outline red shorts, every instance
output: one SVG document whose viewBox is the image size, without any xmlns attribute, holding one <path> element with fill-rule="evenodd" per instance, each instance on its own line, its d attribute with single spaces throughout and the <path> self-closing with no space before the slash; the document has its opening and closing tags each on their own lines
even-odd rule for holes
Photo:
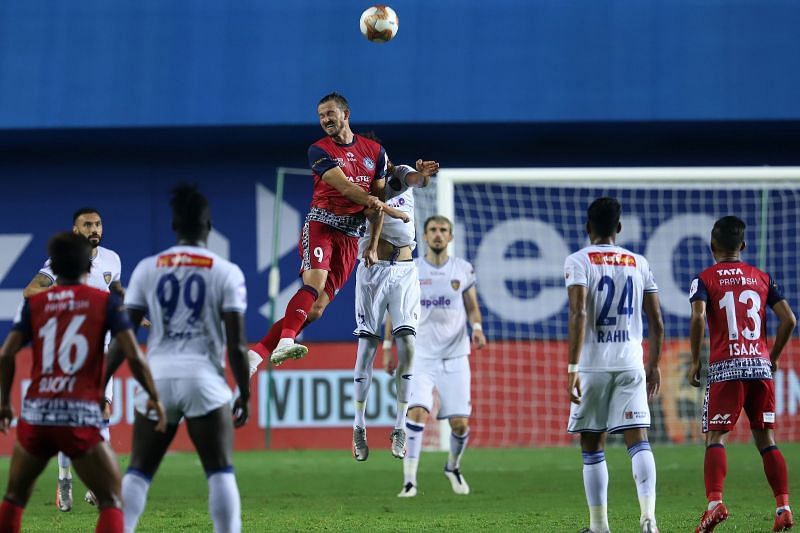
<svg viewBox="0 0 800 533">
<path fill-rule="evenodd" d="M 324 290 L 332 301 L 337 292 L 344 286 L 357 263 L 358 257 L 358 239 L 350 236 L 326 224 L 315 221 L 307 221 L 303 227 L 299 243 L 299 251 L 302 261 L 301 273 L 311 269 L 320 269 L 328 271 L 326 282 Z"/>
<path fill-rule="evenodd" d="M 29 453 L 43 459 L 49 459 L 60 451 L 72 458 L 77 458 L 85 454 L 103 440 L 99 428 L 87 426 L 79 427 L 32 425 L 19 418 L 17 428 L 17 438 L 22 447 Z"/>
<path fill-rule="evenodd" d="M 775 418 L 775 397 L 773 380 L 733 380 L 713 383 L 707 386 L 702 419 L 702 429 L 704 433 L 710 431 L 729 431 L 735 427 L 743 408 L 750 422 L 751 429 L 769 429 L 774 428 Z"/>
</svg>

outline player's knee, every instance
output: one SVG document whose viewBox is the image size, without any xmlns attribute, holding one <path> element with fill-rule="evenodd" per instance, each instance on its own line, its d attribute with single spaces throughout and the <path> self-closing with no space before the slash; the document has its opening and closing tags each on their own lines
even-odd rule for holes
<svg viewBox="0 0 800 533">
<path fill-rule="evenodd" d="M 469 430 L 468 419 L 460 418 L 455 418 L 450 420 L 450 424 L 452 432 L 457 436 L 463 436 L 467 434 Z"/>
<path fill-rule="evenodd" d="M 412 408 L 408 410 L 407 414 L 407 418 L 412 421 L 418 423 L 426 423 L 428 415 L 428 411 L 421 407 L 417 406 Z"/>
</svg>

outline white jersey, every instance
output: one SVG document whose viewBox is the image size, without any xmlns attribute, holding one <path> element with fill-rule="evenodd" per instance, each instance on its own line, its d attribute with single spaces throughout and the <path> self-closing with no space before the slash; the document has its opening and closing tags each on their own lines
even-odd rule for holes
<svg viewBox="0 0 800 533">
<path fill-rule="evenodd" d="M 579 364 L 580 371 L 616 371 L 643 368 L 642 349 L 643 328 L 642 317 L 643 293 L 658 291 L 649 263 L 643 256 L 614 245 L 590 245 L 567 257 L 565 264 L 565 286 L 582 285 L 587 287 L 587 312 L 585 337 Z"/>
<path fill-rule="evenodd" d="M 202 247 L 178 245 L 140 261 L 132 275 L 125 299 L 126 306 L 148 312 L 152 324 L 149 330 L 147 359 L 155 379 L 218 376 L 224 375 L 224 346 L 225 342 L 222 313 L 229 311 L 244 313 L 246 309 L 246 289 L 244 275 L 239 267 Z"/>
<path fill-rule="evenodd" d="M 121 277 L 121 260 L 117 253 L 101 246 L 97 246 L 97 255 L 92 259 L 90 272 L 86 280 L 86 284 L 92 287 L 108 292 L 112 282 L 119 282 Z M 44 275 L 51 279 L 54 284 L 56 277 L 51 267 L 51 260 L 48 258 L 39 273 Z"/>
<path fill-rule="evenodd" d="M 407 176 L 417 170 L 407 165 L 399 165 L 394 167 L 392 174 L 387 176 L 385 190 L 386 204 L 411 216 L 408 223 L 385 215 L 380 238 L 398 247 L 410 246 L 412 251 L 416 248 L 414 214 L 414 199 L 413 188 L 406 183 Z M 359 257 L 361 257 L 368 246 L 371 234 L 371 225 L 367 224 L 366 234 L 359 239 Z"/>
<path fill-rule="evenodd" d="M 424 257 L 415 259 L 418 270 L 421 295 L 421 313 L 417 330 L 415 356 L 424 358 L 452 358 L 468 355 L 470 350 L 469 336 L 467 330 L 467 314 L 463 299 L 463 293 L 476 284 L 473 266 L 463 259 L 451 256 L 445 264 L 437 267 L 428 262 Z"/>
</svg>

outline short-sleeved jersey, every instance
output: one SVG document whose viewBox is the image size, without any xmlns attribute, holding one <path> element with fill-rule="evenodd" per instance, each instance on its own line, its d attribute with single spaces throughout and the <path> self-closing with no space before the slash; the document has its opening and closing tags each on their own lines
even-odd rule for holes
<svg viewBox="0 0 800 533">
<path fill-rule="evenodd" d="M 105 361 L 104 348 L 106 332 L 116 333 L 132 328 L 120 296 L 85 285 L 58 285 L 47 291 L 33 296 L 26 301 L 12 328 L 20 332 L 32 342 L 33 359 L 30 385 L 26 393 L 20 416 L 29 423 L 34 425 L 87 426 L 101 427 L 103 420 L 100 404 L 103 397 Z"/>
<path fill-rule="evenodd" d="M 387 175 L 387 182 L 384 190 L 387 205 L 409 215 L 411 221 L 407 223 L 385 215 L 380 238 L 398 247 L 410 246 L 412 251 L 416 248 L 414 214 L 414 195 L 413 188 L 406 183 L 406 177 L 417 170 L 407 165 L 397 165 L 391 175 Z M 359 255 L 362 255 L 369 243 L 371 235 L 371 225 L 367 224 L 366 233 L 359 241 Z"/>
<path fill-rule="evenodd" d="M 224 327 L 222 321 L 222 312 L 244 313 L 246 309 L 246 289 L 244 275 L 239 267 L 202 247 L 178 245 L 141 260 L 134 270 L 126 294 L 125 303 L 131 308 L 148 311 L 151 323 L 147 344 L 148 362 L 155 379 L 166 378 L 216 376 L 224 374 Z"/>
<path fill-rule="evenodd" d="M 119 255 L 113 251 L 98 245 L 97 249 L 97 255 L 91 260 L 91 268 L 88 276 L 85 282 L 90 286 L 108 292 L 112 282 L 119 282 L 121 278 L 121 261 Z M 39 273 L 46 276 L 55 282 L 55 275 L 52 270 L 49 257 Z"/>
<path fill-rule="evenodd" d="M 565 286 L 582 285 L 587 287 L 586 318 L 585 336 L 578 367 L 582 371 L 616 371 L 643 368 L 642 349 L 643 330 L 642 309 L 645 292 L 658 292 L 657 286 L 647 260 L 642 256 L 616 245 L 590 245 L 568 256 L 565 262 Z"/>
<path fill-rule="evenodd" d="M 383 179 L 386 171 L 386 153 L 382 146 L 376 142 L 355 134 L 352 143 L 345 145 L 336 144 L 330 137 L 325 137 L 310 146 L 308 152 L 309 165 L 312 171 L 314 184 L 311 208 L 306 220 L 325 223 L 354 237 L 360 237 L 364 231 L 364 206 L 354 203 L 322 179 L 322 175 L 332 168 L 339 166 L 349 181 L 367 192 L 371 191 L 372 181 Z"/>
<path fill-rule="evenodd" d="M 701 300 L 705 302 L 710 341 L 709 382 L 755 379 L 772 379 L 768 347 L 766 343 L 766 306 L 772 307 L 784 299 L 774 281 L 768 274 L 749 264 L 738 261 L 716 263 L 702 272 L 692 281 L 689 293 L 690 302 Z"/>
<path fill-rule="evenodd" d="M 421 314 L 418 325 L 416 339 L 416 356 L 424 358 L 452 358 L 468 355 L 470 350 L 469 338 L 467 330 L 467 315 L 463 297 L 464 292 L 474 286 L 476 282 L 473 266 L 463 259 L 451 256 L 444 265 L 438 266 L 431 264 L 424 258 L 416 258 L 416 262 L 420 284 Z"/>
</svg>

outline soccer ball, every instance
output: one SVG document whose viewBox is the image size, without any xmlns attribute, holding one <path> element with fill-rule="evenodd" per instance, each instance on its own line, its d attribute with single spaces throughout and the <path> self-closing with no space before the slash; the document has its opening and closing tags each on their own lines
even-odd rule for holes
<svg viewBox="0 0 800 533">
<path fill-rule="evenodd" d="M 365 37 L 372 42 L 381 43 L 387 42 L 393 38 L 397 33 L 399 25 L 399 20 L 396 13 L 392 8 L 382 5 L 376 5 L 365 10 L 362 14 L 360 20 L 360 30 Z"/>
</svg>

